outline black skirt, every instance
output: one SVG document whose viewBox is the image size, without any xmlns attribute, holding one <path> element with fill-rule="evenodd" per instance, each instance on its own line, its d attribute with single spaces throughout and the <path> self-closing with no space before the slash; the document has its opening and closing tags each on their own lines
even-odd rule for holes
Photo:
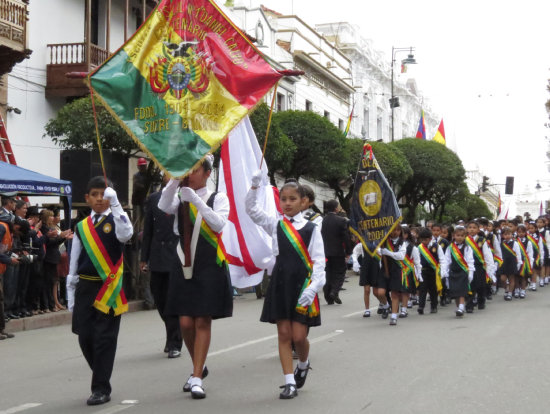
<svg viewBox="0 0 550 414">
<path fill-rule="evenodd" d="M 449 297 L 453 298 L 466 297 L 468 294 L 469 289 L 468 274 L 465 272 L 459 272 L 455 273 L 451 271 L 449 274 Z"/>
</svg>

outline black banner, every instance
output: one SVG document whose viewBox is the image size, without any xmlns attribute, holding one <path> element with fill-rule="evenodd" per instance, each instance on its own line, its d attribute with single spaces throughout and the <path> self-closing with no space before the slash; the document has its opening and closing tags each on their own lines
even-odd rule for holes
<svg viewBox="0 0 550 414">
<path fill-rule="evenodd" d="M 363 148 L 363 153 L 355 180 L 350 212 L 350 230 L 359 238 L 367 252 L 372 256 L 378 247 L 382 245 L 392 231 L 402 218 L 395 196 L 375 158 L 370 144 L 366 143 Z"/>
</svg>

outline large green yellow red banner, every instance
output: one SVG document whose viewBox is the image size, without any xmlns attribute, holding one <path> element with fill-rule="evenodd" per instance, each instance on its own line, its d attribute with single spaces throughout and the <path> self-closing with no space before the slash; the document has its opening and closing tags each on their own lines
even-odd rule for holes
<svg viewBox="0 0 550 414">
<path fill-rule="evenodd" d="M 228 18 L 212 0 L 162 0 L 135 34 L 101 66 L 89 76 L 89 82 L 95 94 L 142 149 L 164 170 L 173 177 L 184 177 L 207 153 L 216 149 L 235 125 L 251 110 L 274 85 L 282 75 L 270 66 L 252 43 Z"/>
</svg>

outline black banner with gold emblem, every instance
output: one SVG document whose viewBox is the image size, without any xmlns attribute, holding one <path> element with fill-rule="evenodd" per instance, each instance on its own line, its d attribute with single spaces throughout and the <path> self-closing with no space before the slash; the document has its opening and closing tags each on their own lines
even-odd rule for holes
<svg viewBox="0 0 550 414">
<path fill-rule="evenodd" d="M 350 212 L 350 229 L 361 241 L 365 250 L 372 256 L 377 248 L 381 246 L 397 224 L 401 221 L 402 217 L 393 191 L 389 185 L 373 153 L 371 145 L 366 143 L 363 148 L 363 153 L 355 180 Z"/>
</svg>

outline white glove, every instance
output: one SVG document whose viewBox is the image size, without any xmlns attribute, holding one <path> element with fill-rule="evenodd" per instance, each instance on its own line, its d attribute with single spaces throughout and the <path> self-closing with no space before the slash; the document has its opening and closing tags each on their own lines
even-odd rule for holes
<svg viewBox="0 0 550 414">
<path fill-rule="evenodd" d="M 382 254 L 382 248 L 378 248 L 377 247 L 376 252 L 379 256 L 382 256 L 383 252 Z"/>
<path fill-rule="evenodd" d="M 421 274 L 418 274 L 416 275 L 419 282 L 423 282 L 423 279 Z"/>
<path fill-rule="evenodd" d="M 497 281 L 496 277 L 495 275 L 491 275 L 490 277 L 493 283 L 496 283 Z"/>
<path fill-rule="evenodd" d="M 74 275 L 67 275 L 66 285 L 67 297 L 67 306 L 69 311 L 72 312 L 74 307 L 75 297 L 76 284 L 77 284 L 79 279 L 78 276 Z"/>
<path fill-rule="evenodd" d="M 115 206 L 120 204 L 118 200 L 116 191 L 112 188 L 110 187 L 105 188 L 103 199 L 109 200 L 110 204 L 110 206 Z"/>
<path fill-rule="evenodd" d="M 468 282 L 471 283 L 474 277 L 474 273 L 473 272 L 469 272 L 468 278 Z"/>
<path fill-rule="evenodd" d="M 198 196 L 194 190 L 189 187 L 180 187 L 178 194 L 179 198 L 182 202 L 189 202 L 193 203 L 198 197 Z"/>
<path fill-rule="evenodd" d="M 180 180 L 172 178 L 171 178 L 167 184 L 166 184 L 165 188 L 177 188 L 179 186 L 180 182 Z"/>
<path fill-rule="evenodd" d="M 261 170 L 257 170 L 253 175 L 251 179 L 251 186 L 256 188 L 259 187 L 262 182 L 263 178 L 263 171 Z"/>
<path fill-rule="evenodd" d="M 379 254 L 382 255 L 387 255 L 388 250 L 385 248 L 379 248 Z"/>
<path fill-rule="evenodd" d="M 312 288 L 309 287 L 305 289 L 304 290 L 298 301 L 298 302 L 301 306 L 308 307 L 314 300 L 316 293 Z"/>
</svg>

